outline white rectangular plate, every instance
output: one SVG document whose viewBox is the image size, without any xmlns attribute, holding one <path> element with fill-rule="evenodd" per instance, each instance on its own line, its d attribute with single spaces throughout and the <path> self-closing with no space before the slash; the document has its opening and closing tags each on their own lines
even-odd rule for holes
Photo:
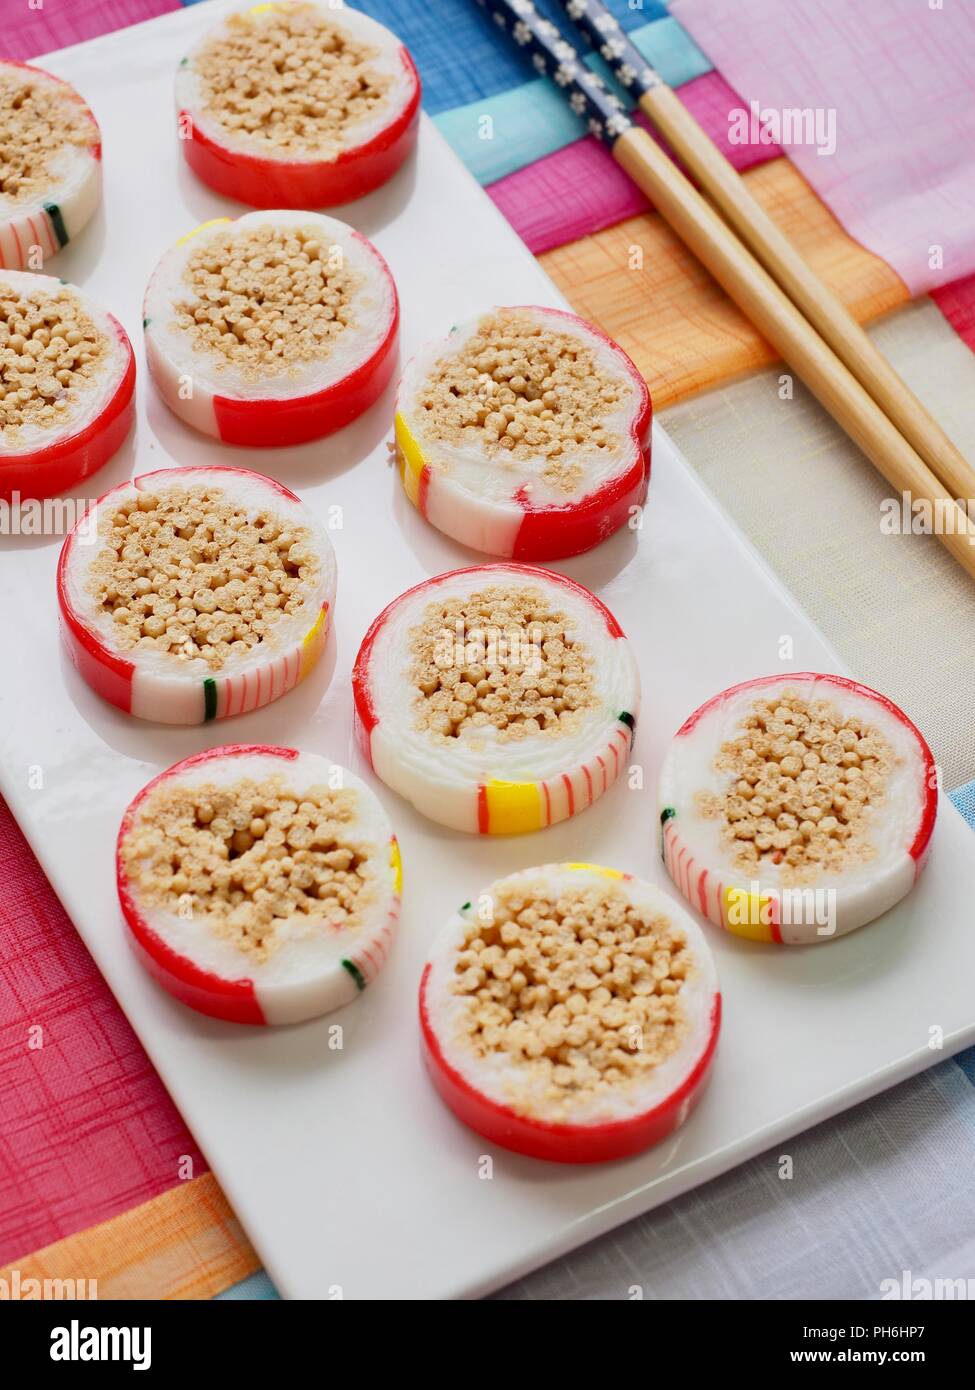
<svg viewBox="0 0 975 1390">
<path fill-rule="evenodd" d="M 407 586 L 473 558 L 428 527 L 408 505 L 387 459 L 391 394 L 358 423 L 329 441 L 289 451 L 250 452 L 223 447 L 186 429 L 155 399 L 142 364 L 141 295 L 156 259 L 175 239 L 207 218 L 240 212 L 196 182 L 178 159 L 172 104 L 172 72 L 191 40 L 229 6 L 211 2 L 62 52 L 46 63 L 89 98 L 105 132 L 104 210 L 51 270 L 82 285 L 120 317 L 135 343 L 140 368 L 138 431 L 88 491 L 96 496 L 131 473 L 178 464 L 232 463 L 274 474 L 320 509 L 342 507 L 336 632 L 321 667 L 287 698 L 251 716 L 189 730 L 140 724 L 101 702 L 82 683 L 59 650 L 54 583 L 57 542 L 25 539 L 1 541 L 0 614 L 5 654 L 0 709 L 2 788 L 42 864 L 202 1148 L 279 1289 L 287 1296 L 446 1298 L 482 1294 L 940 1059 L 975 1038 L 975 935 L 968 921 L 975 888 L 971 831 L 945 800 L 929 865 L 916 892 L 886 918 L 845 939 L 810 949 L 758 947 L 710 930 L 726 1003 L 726 1020 L 710 1091 L 686 1127 L 668 1143 L 632 1161 L 596 1168 L 559 1168 L 495 1151 L 491 1179 L 480 1176 L 485 1143 L 453 1120 L 428 1085 L 417 1054 L 416 991 L 428 942 L 452 909 L 503 872 L 563 859 L 603 862 L 668 884 L 657 854 L 656 776 L 668 738 L 697 703 L 733 682 L 778 669 L 839 669 L 834 655 L 718 510 L 658 429 L 646 525 L 563 567 L 609 603 L 635 644 L 645 689 L 633 761 L 644 769 L 644 790 L 616 787 L 595 808 L 559 828 L 515 839 L 477 839 L 441 831 L 376 783 L 401 840 L 407 882 L 400 936 L 383 975 L 365 995 L 334 1018 L 276 1032 L 219 1025 L 177 1005 L 145 976 L 126 945 L 113 885 L 113 845 L 127 801 L 156 770 L 208 745 L 242 740 L 294 744 L 363 770 L 352 740 L 349 673 L 359 641 L 375 613 Z M 346 214 L 386 255 L 401 290 L 404 354 L 490 303 L 564 303 L 541 269 L 426 120 L 417 162 Z M 328 1028 L 339 1020 L 345 1048 L 329 1050 Z M 944 1050 L 929 1049 L 930 1028 L 943 1029 Z M 792 661 L 779 662 L 782 636 L 793 641 Z"/>
</svg>

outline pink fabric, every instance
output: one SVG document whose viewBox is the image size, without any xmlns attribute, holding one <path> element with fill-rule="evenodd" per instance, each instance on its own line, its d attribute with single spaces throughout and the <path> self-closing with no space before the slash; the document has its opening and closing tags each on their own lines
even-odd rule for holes
<svg viewBox="0 0 975 1390">
<path fill-rule="evenodd" d="M 160 1194 L 181 1180 L 180 1163 L 185 1156 L 192 1160 L 192 1176 L 206 1171 L 207 1165 L 6 807 L 0 798 L 0 1228 L 0 1265 L 110 1218 Z M 36 10 L 14 0 L 0 0 L 0 55 L 22 60 L 178 9 L 178 0 L 47 0 Z M 41 1048 L 28 1045 L 40 1037 Z"/>
<path fill-rule="evenodd" d="M 941 9 L 924 0 L 739 0 L 674 0 L 670 10 L 738 92 L 764 109 L 805 108 L 836 111 L 836 151 L 822 156 L 809 144 L 787 144 L 787 153 L 852 236 L 889 263 L 916 295 L 975 271 L 975 10 L 970 0 L 944 0 Z M 932 262 L 931 247 L 943 247 L 942 263 Z"/>
<path fill-rule="evenodd" d="M 957 334 L 975 351 L 975 274 L 944 286 L 931 292 L 933 299 Z"/>
<path fill-rule="evenodd" d="M 535 255 L 647 210 L 649 203 L 598 140 L 588 136 L 492 184 L 486 190 Z M 681 86 L 676 93 L 731 162 L 740 170 L 782 154 L 776 145 L 730 144 L 728 112 L 741 104 L 740 99 L 718 73 L 709 73 Z"/>
<path fill-rule="evenodd" d="M 41 8 L 30 8 L 27 0 L 0 0 L 0 56 L 23 61 L 104 33 L 141 22 L 180 8 L 179 0 L 44 0 Z"/>
<path fill-rule="evenodd" d="M 0 1265 L 127 1210 L 180 1182 L 180 1158 L 191 1157 L 194 1177 L 207 1167 L 140 1045 L 51 888 L 4 802 L 0 800 L 0 1199 Z M 120 949 L 126 949 L 120 927 Z"/>
</svg>

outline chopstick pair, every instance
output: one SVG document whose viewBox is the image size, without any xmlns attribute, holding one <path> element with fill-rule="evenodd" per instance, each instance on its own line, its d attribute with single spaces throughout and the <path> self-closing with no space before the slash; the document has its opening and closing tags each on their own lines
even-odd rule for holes
<svg viewBox="0 0 975 1390">
<path fill-rule="evenodd" d="M 820 280 L 749 192 L 746 184 L 651 65 L 647 63 L 600 0 L 558 0 L 568 17 L 609 63 L 621 85 L 633 93 L 646 116 L 720 209 L 723 217 L 626 111 L 555 25 L 537 13 L 531 0 L 476 0 L 519 47 L 530 55 L 537 73 L 552 77 L 569 102 L 681 239 L 897 492 L 931 504 L 941 521 L 937 538 L 971 576 L 975 577 L 975 528 L 964 502 L 975 497 L 975 471 L 841 303 Z"/>
</svg>

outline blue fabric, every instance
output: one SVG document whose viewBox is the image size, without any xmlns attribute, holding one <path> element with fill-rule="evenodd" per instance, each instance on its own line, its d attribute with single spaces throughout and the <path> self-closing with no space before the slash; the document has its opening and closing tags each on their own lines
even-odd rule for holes
<svg viewBox="0 0 975 1390">
<path fill-rule="evenodd" d="M 487 185 L 574 142 L 586 133 L 585 121 L 572 112 L 562 92 L 546 77 L 536 77 L 503 91 L 435 115 L 436 124 L 459 157 L 482 184 Z M 709 61 L 679 24 L 668 17 L 642 26 L 630 34 L 635 45 L 671 86 L 677 86 L 712 70 Z M 585 61 L 607 81 L 611 72 L 599 56 L 589 53 Z M 626 106 L 632 106 L 632 99 L 618 88 Z M 532 71 L 525 63 L 522 71 Z"/>
<path fill-rule="evenodd" d="M 953 1060 L 961 1069 L 974 1088 L 975 1086 L 975 1046 L 970 1048 L 956 1055 Z"/>
<path fill-rule="evenodd" d="M 507 35 L 501 34 L 485 12 L 472 0 L 355 0 L 354 8 L 360 9 L 396 32 L 409 49 L 420 73 L 424 89 L 424 108 L 432 115 L 494 95 L 525 82 L 530 69 Z M 644 0 L 632 9 L 626 0 L 606 0 L 623 27 L 630 31 L 667 15 L 666 5 L 657 0 Z M 536 9 L 561 27 L 569 39 L 572 26 L 554 0 L 536 0 Z"/>
</svg>

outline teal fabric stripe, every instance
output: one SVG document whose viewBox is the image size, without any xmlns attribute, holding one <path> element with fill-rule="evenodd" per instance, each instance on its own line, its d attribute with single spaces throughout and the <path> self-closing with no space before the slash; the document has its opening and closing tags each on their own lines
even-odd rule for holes
<svg viewBox="0 0 975 1390">
<path fill-rule="evenodd" d="M 482 185 L 487 185 L 575 141 L 586 133 L 585 122 L 571 111 L 564 96 L 549 78 L 537 78 L 500 94 L 446 111 L 433 118 L 448 142 Z M 670 17 L 655 21 L 633 31 L 629 36 L 648 60 L 671 86 L 678 86 L 712 70 L 712 65 L 683 28 Z M 586 61 L 592 69 L 607 79 L 610 71 L 597 55 L 589 54 Z M 485 117 L 491 117 L 491 136 L 485 139 Z"/>
<path fill-rule="evenodd" d="M 266 1272 L 261 1269 L 250 1276 L 216 1295 L 213 1301 L 224 1301 L 246 1300 L 257 1301 L 276 1300 L 280 1297 Z"/>
<path fill-rule="evenodd" d="M 949 792 L 949 797 L 972 828 L 975 829 L 975 779 Z"/>
</svg>

